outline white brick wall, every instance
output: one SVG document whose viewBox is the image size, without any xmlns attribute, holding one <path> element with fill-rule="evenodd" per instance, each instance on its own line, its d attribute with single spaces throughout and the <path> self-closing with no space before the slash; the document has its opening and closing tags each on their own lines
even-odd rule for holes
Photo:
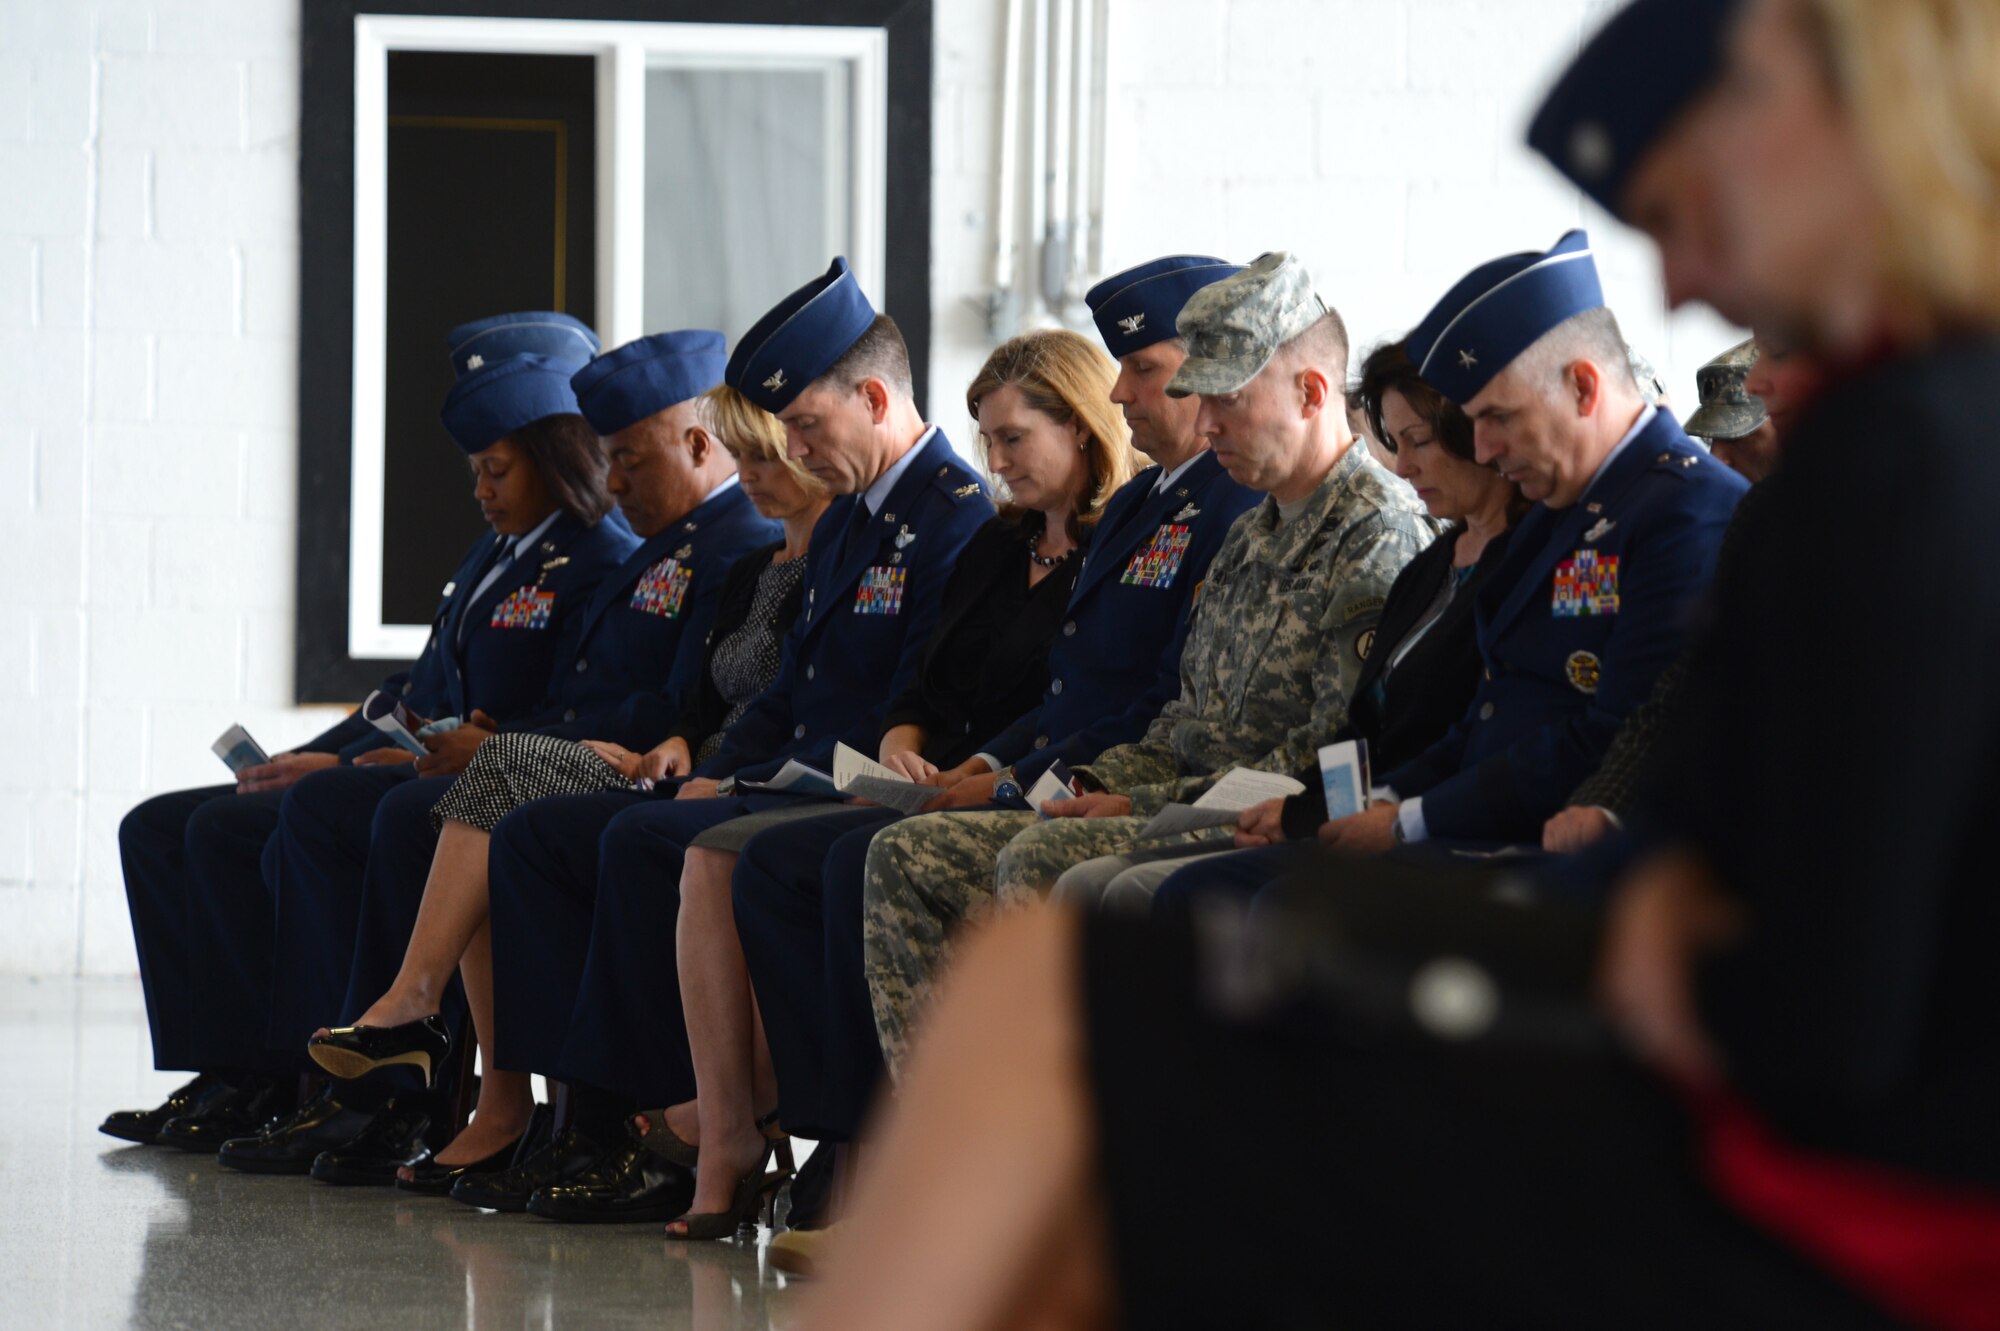
<svg viewBox="0 0 2000 1331">
<path fill-rule="evenodd" d="M 297 0 L 0 0 L 0 394 L 0 707 L 8 717 L 0 780 L 0 971 L 108 973 L 134 969 L 114 837 L 119 816 L 145 794 L 217 778 L 208 740 L 235 719 L 277 748 L 316 731 L 327 715 L 290 706 L 297 319 Z M 1646 248 L 1614 231 L 1517 146 L 1535 92 L 1606 0 L 1113 0 L 1112 177 L 1106 260 L 1117 267 L 1179 249 L 1246 258 L 1271 247 L 1305 254 L 1362 345 L 1407 328 L 1465 267 L 1505 250 L 1543 246 L 1581 219 L 1595 229 L 1617 309 L 1681 394 L 1692 394 L 1692 369 L 1727 337 L 1710 319 L 1664 317 Z M 937 0 L 932 386 L 937 417 L 966 440 L 960 391 L 988 349 L 978 300 L 990 279 L 1000 0 Z"/>
</svg>

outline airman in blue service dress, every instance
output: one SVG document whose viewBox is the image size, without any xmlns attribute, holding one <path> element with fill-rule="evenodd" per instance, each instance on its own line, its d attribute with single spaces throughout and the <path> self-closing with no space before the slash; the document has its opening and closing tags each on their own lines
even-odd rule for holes
<svg viewBox="0 0 2000 1331">
<path fill-rule="evenodd" d="M 277 824 L 284 791 L 240 794 L 225 785 L 155 797 L 136 807 L 120 825 L 120 844 L 157 1068 L 227 1073 L 241 1091 L 260 1074 L 289 1076 L 302 1067 L 295 1040 L 269 1047 L 265 1034 L 274 911 L 258 863 Z M 465 692 L 463 661 L 442 630 L 461 621 L 502 540 L 488 533 L 475 542 L 444 587 L 426 644 L 410 668 L 387 677 L 380 687 L 428 718 L 450 715 Z M 531 354 L 582 360 L 599 347 L 593 331 L 567 314 L 526 311 L 483 319 L 452 330 L 446 339 L 456 373 L 462 375 L 513 356 Z M 357 712 L 291 752 L 336 755 L 344 762 L 383 745 L 382 735 Z M 496 675 L 509 672 L 510 652 L 502 650 L 487 668 Z M 272 1102 L 233 1118 L 261 1121 Z M 212 1149 L 211 1134 L 197 1134 L 189 1143 Z M 511 635 L 502 646 L 528 645 L 524 635 Z"/>
<path fill-rule="evenodd" d="M 1475 615 L 1485 673 L 1465 718 L 1424 754 L 1379 778 L 1405 801 L 1399 826 L 1408 838 L 1539 842 L 1541 825 L 1599 763 L 1625 717 L 1648 697 L 1660 672 L 1676 657 L 1712 576 L 1723 533 L 1747 484 L 1686 437 L 1670 414 L 1646 407 L 1576 503 L 1560 510 L 1537 503 L 1511 533 L 1503 560 L 1481 592 Z M 1462 280 L 1410 335 L 1410 353 L 1427 382 L 1463 407 L 1546 332 L 1604 304 L 1586 235 L 1573 230 L 1548 253 L 1510 256 L 1482 266 Z"/>
<path fill-rule="evenodd" d="M 600 581 L 623 562 L 638 542 L 626 526 L 606 519 L 590 522 L 559 509 L 538 529 L 515 539 L 488 535 L 459 569 L 434 623 L 432 644 L 445 669 L 438 714 L 465 717 L 480 709 L 501 723 L 529 714 L 548 690 L 559 648 L 586 612 Z M 312 774 L 284 793 L 277 832 L 266 845 L 261 866 L 276 912 L 265 1040 L 270 1048 L 294 1054 L 345 992 L 370 822 L 383 796 L 418 777 L 410 764 L 341 767 Z M 444 406 L 445 428 L 467 454 L 478 453 L 524 426 L 553 415 L 578 412 L 570 381 L 581 361 L 527 355 L 486 362 L 455 385 Z M 385 747 L 377 738 L 363 737 L 355 751 Z"/>
<path fill-rule="evenodd" d="M 1179 686 L 1179 659 L 1194 595 L 1231 524 L 1262 497 L 1229 478 L 1205 449 L 1169 473 L 1151 466 L 1117 491 L 1099 519 L 1049 659 L 1050 684 L 1039 704 L 979 749 L 1025 792 L 1056 760 L 1081 766 L 1106 749 L 1136 739 Z M 868 843 L 898 815 L 880 809 L 852 809 L 766 831 L 750 839 L 739 858 L 732 886 L 736 919 L 779 1083 L 781 1120 L 794 1135 L 837 1141 L 854 1137 L 879 1075 L 880 1057 L 864 967 L 862 931 L 863 871 Z M 1107 278 L 1085 296 L 1103 342 L 1118 359 L 1177 336 L 1175 319 L 1189 294 L 1240 269 L 1206 256 L 1170 256 Z"/>
<path fill-rule="evenodd" d="M 793 799 L 777 794 L 737 793 L 687 801 L 613 793 L 536 801 L 507 816 L 494 830 L 489 858 L 498 1064 L 610 1090 L 643 1105 L 666 1105 L 693 1094 L 673 951 L 681 860 L 685 844 L 706 828 Z M 772 777 L 789 758 L 827 770 L 836 743 L 873 745 L 889 705 L 906 688 L 931 637 L 955 554 L 994 513 L 980 480 L 933 426 L 863 493 L 837 497 L 816 526 L 807 558 L 805 606 L 786 641 L 778 677 L 728 732 L 716 754 L 695 768 L 696 777 L 758 779 Z M 785 299 L 743 337 L 730 361 L 726 381 L 767 410 L 779 413 L 869 331 L 877 316 L 841 259 L 828 272 Z"/>
<path fill-rule="evenodd" d="M 566 740 L 603 739 L 642 752 L 668 736 L 695 689 L 727 573 L 737 559 L 782 537 L 782 528 L 760 515 L 732 476 L 692 509 L 645 538 L 617 570 L 606 576 L 558 650 L 549 692 L 537 707 L 483 745 L 464 775 L 420 778 L 388 793 L 377 809 L 371 825 L 357 926 L 339 1024 L 350 1023 L 390 986 L 414 926 L 437 841 L 437 805 L 463 781 L 479 782 L 486 762 L 507 762 L 514 736 L 536 735 Z M 572 381 L 583 416 L 606 439 L 719 385 L 725 364 L 723 335 L 704 329 L 650 335 L 600 357 L 578 370 Z M 366 1088 L 352 1088 L 347 1098 L 365 1096 Z"/>
</svg>

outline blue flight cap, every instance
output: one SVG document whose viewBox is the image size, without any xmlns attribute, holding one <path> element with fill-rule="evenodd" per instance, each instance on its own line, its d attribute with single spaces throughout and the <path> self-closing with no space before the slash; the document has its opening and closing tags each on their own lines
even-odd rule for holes
<svg viewBox="0 0 2000 1331">
<path fill-rule="evenodd" d="M 1115 359 L 1177 336 L 1176 320 L 1188 298 L 1197 290 L 1242 271 L 1242 267 L 1211 256 L 1180 255 L 1162 258 L 1124 271 L 1100 281 L 1084 295 L 1106 348 Z"/>
<path fill-rule="evenodd" d="M 577 358 L 561 359 L 525 353 L 485 366 L 458 380 L 447 395 L 441 414 L 445 428 L 466 454 L 479 453 L 509 434 L 533 422 L 558 414 L 580 414 L 570 380 L 582 363 Z"/>
<path fill-rule="evenodd" d="M 1546 333 L 1576 315 L 1605 305 L 1586 232 L 1572 229 L 1547 254 L 1522 253 L 1491 261 L 1471 271 L 1438 303 L 1407 338 L 1407 351 L 1423 379 L 1462 408 L 1472 400 L 1489 382 Z"/>
<path fill-rule="evenodd" d="M 725 382 L 763 409 L 776 415 L 840 358 L 874 322 L 877 314 L 855 280 L 844 257 L 836 257 L 827 272 L 787 296 L 765 315 L 740 339 L 726 367 Z"/>
<path fill-rule="evenodd" d="M 1582 50 L 1548 95 L 1529 127 L 1527 143 L 1608 211 L 1619 215 L 1619 197 L 1637 164 L 1678 117 L 1716 81 L 1722 63 L 1726 30 L 1739 0 L 1637 0 L 1613 17 Z"/>
<path fill-rule="evenodd" d="M 456 326 L 446 335 L 455 377 L 460 377 L 518 354 L 537 354 L 557 359 L 586 360 L 600 352 L 600 341 L 595 332 L 581 321 L 560 312 L 530 311 L 497 315 Z"/>
<path fill-rule="evenodd" d="M 713 388 L 721 382 L 725 359 L 725 338 L 719 331 L 687 330 L 660 333 L 636 340 L 592 360 L 576 371 L 571 381 L 580 410 L 599 436 L 606 437 Z"/>
</svg>

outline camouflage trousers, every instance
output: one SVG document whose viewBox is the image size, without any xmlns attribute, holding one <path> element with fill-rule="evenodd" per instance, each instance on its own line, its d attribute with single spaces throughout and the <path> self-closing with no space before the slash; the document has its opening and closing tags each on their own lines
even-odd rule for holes
<svg viewBox="0 0 2000 1331">
<path fill-rule="evenodd" d="M 1086 860 L 1129 851 L 1146 820 L 1135 817 L 1043 820 L 1028 812 L 987 811 L 931 814 L 903 820 L 877 833 L 868 850 L 864 890 L 864 955 L 877 1031 L 890 1073 L 897 1076 L 924 1002 L 947 962 L 949 946 L 960 928 L 1008 900 L 1031 900 L 1045 896 L 1063 871 Z"/>
</svg>

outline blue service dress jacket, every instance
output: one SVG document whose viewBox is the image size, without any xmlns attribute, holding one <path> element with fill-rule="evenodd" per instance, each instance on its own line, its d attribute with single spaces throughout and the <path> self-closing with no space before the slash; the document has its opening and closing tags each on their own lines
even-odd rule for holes
<svg viewBox="0 0 2000 1331">
<path fill-rule="evenodd" d="M 506 729 L 533 730 L 572 740 L 603 739 L 643 752 L 669 736 L 685 703 L 698 690 L 706 646 L 729 569 L 739 558 L 782 538 L 782 526 L 760 515 L 739 484 L 731 483 L 634 549 L 618 568 L 605 576 L 558 646 L 548 691 L 533 711 Z"/>
<path fill-rule="evenodd" d="M 1442 739 L 1412 761 L 1377 778 L 1405 800 L 1421 795 L 1424 825 L 1430 838 L 1539 842 L 1542 822 L 1562 808 L 1575 785 L 1597 767 L 1625 717 L 1646 700 L 1657 678 L 1683 648 L 1695 608 L 1707 592 L 1727 522 L 1748 484 L 1685 436 L 1670 414 L 1661 412 L 1616 457 L 1582 499 L 1564 510 L 1535 506 L 1511 535 L 1502 561 L 1481 588 L 1475 613 L 1483 667 L 1481 682 L 1465 715 Z"/>
<path fill-rule="evenodd" d="M 472 594 L 499 553 L 505 539 L 490 531 L 477 540 L 444 586 L 427 641 L 411 666 L 384 679 L 380 690 L 401 695 L 409 708 L 427 719 L 468 715 L 477 706 L 502 721 L 525 712 L 547 687 L 560 638 L 585 609 L 596 586 L 638 543 L 624 524 L 601 521 L 588 526 L 568 513 L 559 516 L 532 548 L 515 552 L 501 576 L 476 596 Z M 386 744 L 381 732 L 355 712 L 296 751 L 336 753 L 345 761 Z"/>
<path fill-rule="evenodd" d="M 1136 740 L 1179 688 L 1179 661 L 1195 594 L 1232 523 L 1262 497 L 1231 479 L 1212 454 L 1204 453 L 1170 485 L 1156 492 L 1162 469 L 1147 468 L 1113 495 L 1098 523 L 1049 660 L 1050 684 L 1040 704 L 979 750 L 1015 771 L 1025 789 L 1057 760 L 1081 766 L 1109 748 Z"/>
<path fill-rule="evenodd" d="M 805 606 L 786 637 L 778 676 L 728 731 L 717 753 L 695 769 L 695 776 L 768 779 L 790 758 L 829 771 L 837 741 L 874 755 L 888 708 L 910 685 L 933 633 L 957 552 L 995 512 L 979 477 L 960 459 L 940 429 L 933 431 L 875 513 L 869 514 L 860 494 L 836 499 L 815 527 L 807 559 Z"/>
</svg>

